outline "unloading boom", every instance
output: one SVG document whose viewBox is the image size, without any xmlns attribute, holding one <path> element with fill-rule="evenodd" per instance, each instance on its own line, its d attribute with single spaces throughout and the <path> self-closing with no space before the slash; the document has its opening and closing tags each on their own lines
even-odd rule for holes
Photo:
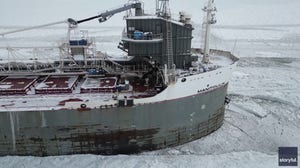
<svg viewBox="0 0 300 168">
<path fill-rule="evenodd" d="M 141 2 L 137 1 L 135 1 L 133 2 L 127 3 L 124 5 L 120 7 L 112 9 L 113 10 L 108 10 L 98 15 L 77 21 L 71 18 L 69 18 L 66 20 L 61 21 L 57 22 L 50 23 L 42 25 L 34 26 L 21 29 L 17 30 L 10 31 L 8 32 L 0 33 L 0 36 L 4 36 L 10 34 L 26 31 L 31 30 L 52 26 L 65 23 L 69 24 L 69 27 L 73 25 L 73 26 L 77 26 L 75 25 L 86 22 L 94 19 L 98 19 L 100 23 L 104 22 L 109 18 L 115 14 L 125 11 L 135 8 L 135 14 L 136 16 L 140 16 L 144 14 L 143 13 Z"/>
<path fill-rule="evenodd" d="M 125 4 L 124 6 L 110 10 L 108 10 L 96 16 L 91 17 L 77 21 L 77 25 L 78 24 L 89 21 L 94 19 L 98 19 L 100 23 L 104 22 L 109 18 L 115 14 L 135 8 L 136 10 L 136 16 L 139 16 L 143 14 L 142 7 L 141 8 L 141 3 L 137 1 L 134 2 Z"/>
</svg>

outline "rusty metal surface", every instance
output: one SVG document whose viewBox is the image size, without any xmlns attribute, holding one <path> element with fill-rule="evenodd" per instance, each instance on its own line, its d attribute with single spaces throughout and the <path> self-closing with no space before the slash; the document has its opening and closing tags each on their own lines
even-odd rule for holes
<svg viewBox="0 0 300 168">
<path fill-rule="evenodd" d="M 140 106 L 106 109 L 92 109 L 83 113 L 76 110 L 17 112 L 0 113 L 0 155 L 25 155 L 42 156 L 57 155 L 80 154 L 102 154 L 106 155 L 119 154 L 129 154 L 175 146 L 198 139 L 216 130 L 222 125 L 224 118 L 224 102 L 227 90 L 227 84 L 209 93 L 202 94 L 182 99 Z M 205 104 L 207 108 L 200 108 Z"/>
</svg>

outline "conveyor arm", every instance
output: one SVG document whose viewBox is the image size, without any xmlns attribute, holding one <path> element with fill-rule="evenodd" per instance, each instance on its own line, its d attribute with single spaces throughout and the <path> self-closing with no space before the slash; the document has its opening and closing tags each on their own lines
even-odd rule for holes
<svg viewBox="0 0 300 168">
<path fill-rule="evenodd" d="M 107 19 L 115 14 L 134 8 L 136 9 L 136 15 L 142 15 L 142 11 L 141 4 L 140 2 L 134 2 L 132 3 L 128 3 L 121 7 L 110 10 L 107 11 L 100 14 L 96 16 L 91 17 L 77 21 L 77 25 L 78 24 L 89 21 L 94 19 L 98 19 L 100 23 L 106 21 Z"/>
<path fill-rule="evenodd" d="M 4 36 L 10 34 L 26 31 L 41 28 L 51 26 L 64 23 L 70 24 L 69 25 L 70 28 L 79 24 L 82 23 L 95 19 L 98 19 L 100 23 L 106 21 L 107 19 L 115 14 L 134 8 L 136 9 L 136 15 L 139 16 L 143 14 L 141 2 L 137 1 L 129 3 L 128 3 L 121 7 L 110 10 L 108 10 L 96 16 L 91 17 L 84 19 L 76 21 L 76 20 L 70 18 L 66 20 L 42 25 L 29 27 L 17 30 L 10 31 L 8 32 L 0 33 L 0 36 Z"/>
</svg>

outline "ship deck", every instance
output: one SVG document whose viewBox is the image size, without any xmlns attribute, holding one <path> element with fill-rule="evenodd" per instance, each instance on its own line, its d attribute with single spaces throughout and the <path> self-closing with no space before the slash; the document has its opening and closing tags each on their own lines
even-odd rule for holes
<svg viewBox="0 0 300 168">
<path fill-rule="evenodd" d="M 0 83 L 0 112 L 5 112 L 10 111 L 15 112 L 19 111 L 54 110 L 64 109 L 66 103 L 75 102 L 87 103 L 91 101 L 104 102 L 112 101 L 116 94 L 121 98 L 125 97 L 132 98 L 136 98 L 149 97 L 151 94 L 147 92 L 146 86 L 135 83 L 130 84 L 127 89 L 123 87 L 124 88 L 117 87 L 117 77 L 103 77 L 83 78 L 80 76 L 51 76 L 45 77 L 43 76 L 39 77 L 5 77 Z"/>
<path fill-rule="evenodd" d="M 149 88 L 148 84 L 132 81 L 128 84 L 122 84 L 117 77 L 91 77 L 81 74 L 78 75 L 58 75 L 18 77 L 8 76 L 0 76 L 0 112 L 5 112 L 10 111 L 14 112 L 19 111 L 54 110 L 72 108 L 72 106 L 65 106 L 65 104 L 76 102 L 83 103 L 88 103 L 92 101 L 96 101 L 101 103 L 108 102 L 112 105 L 118 103 L 114 99 L 114 97 L 122 98 L 126 97 L 132 99 L 139 99 L 155 96 L 155 88 Z M 191 72 L 187 71 L 178 72 L 179 76 L 178 77 L 184 76 L 184 77 L 215 70 L 222 67 L 234 64 L 238 59 L 228 52 L 213 50 L 209 61 L 214 62 L 200 72 L 196 71 Z M 201 58 L 201 50 L 197 49 L 193 49 L 193 53 Z"/>
<path fill-rule="evenodd" d="M 238 58 L 233 55 L 229 52 L 220 50 L 210 50 L 211 55 L 210 56 L 210 60 L 211 64 L 217 66 L 222 67 L 230 65 L 238 61 Z M 192 48 L 192 53 L 197 56 L 198 56 L 201 61 L 203 54 L 203 53 L 202 49 L 196 48 Z"/>
<path fill-rule="evenodd" d="M 115 77 L 111 77 L 107 78 L 87 78 L 82 85 L 80 89 L 81 91 L 79 92 L 84 93 L 95 93 L 108 92 L 112 92 L 116 91 L 117 85 L 117 78 Z"/>
<path fill-rule="evenodd" d="M 0 96 L 7 95 L 26 95 L 27 93 L 37 80 L 37 77 L 2 77 L 2 79 L 0 82 Z"/>
<path fill-rule="evenodd" d="M 86 102 L 90 101 L 90 99 L 102 101 L 110 100 L 114 94 L 113 93 L 85 94 L 78 94 L 74 93 L 76 94 L 57 94 L 45 95 L 47 94 L 41 95 L 27 95 L 21 96 L 17 95 L 13 96 L 1 96 L 0 99 L 0 112 L 5 112 L 10 111 L 14 112 L 21 111 L 31 111 L 42 110 L 40 111 L 47 110 L 56 110 L 63 109 L 66 102 Z"/>
<path fill-rule="evenodd" d="M 46 79 L 35 87 L 35 93 L 38 94 L 54 94 L 71 93 L 74 89 L 78 82 L 78 76 L 48 76 Z"/>
</svg>

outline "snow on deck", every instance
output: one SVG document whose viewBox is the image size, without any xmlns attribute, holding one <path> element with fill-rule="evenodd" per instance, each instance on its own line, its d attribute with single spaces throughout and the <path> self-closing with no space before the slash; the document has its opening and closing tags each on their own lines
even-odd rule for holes
<svg viewBox="0 0 300 168">
<path fill-rule="evenodd" d="M 233 63 L 233 60 L 228 57 L 224 56 L 225 55 L 217 54 L 218 53 L 214 54 L 214 53 L 210 56 L 210 60 L 213 64 L 224 67 L 225 66 L 227 66 Z"/>
<path fill-rule="evenodd" d="M 37 95 L 15 96 L 4 96 L 0 97 L 0 112 L 11 111 L 17 112 L 18 111 L 22 111 L 53 110 L 58 110 L 64 108 L 63 105 L 64 104 L 68 102 L 89 102 L 91 98 L 90 94 L 53 94 L 44 95 L 41 94 Z M 111 98 L 113 94 L 108 93 L 104 93 L 102 94 L 93 94 L 92 99 L 95 100 L 103 101 L 111 99 Z"/>
<path fill-rule="evenodd" d="M 81 87 L 81 93 L 98 92 L 103 92 L 110 91 L 108 92 L 115 91 L 117 84 L 117 78 L 115 77 L 111 77 L 107 78 L 87 78 L 84 82 Z"/>
<path fill-rule="evenodd" d="M 225 51 L 217 50 L 211 50 L 210 53 L 210 57 L 209 55 L 210 64 L 208 65 L 212 66 L 223 67 L 230 65 L 234 63 L 239 59 L 237 58 L 229 52 Z M 192 51 L 192 53 L 199 57 L 199 60 L 202 60 L 203 56 L 202 51 L 202 49 L 197 48 L 193 48 Z"/>
<path fill-rule="evenodd" d="M 30 88 L 34 83 L 37 79 L 37 77 L 10 77 L 3 79 L 0 83 L 0 95 L 9 95 L 26 94 L 30 89 Z"/>
<path fill-rule="evenodd" d="M 72 90 L 75 89 L 75 85 L 77 84 L 79 76 L 50 76 L 47 78 L 42 82 L 38 85 L 37 85 L 35 89 L 37 94 L 45 94 L 62 93 L 72 93 Z"/>
</svg>

